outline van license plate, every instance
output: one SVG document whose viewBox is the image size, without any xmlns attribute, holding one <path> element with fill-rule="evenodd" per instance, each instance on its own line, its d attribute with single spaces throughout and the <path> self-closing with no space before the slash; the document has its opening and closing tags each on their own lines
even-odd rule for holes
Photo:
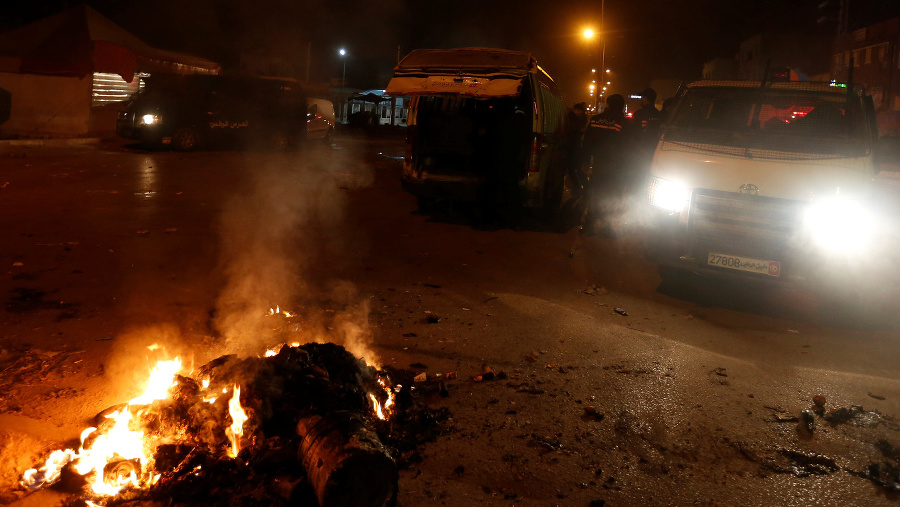
<svg viewBox="0 0 900 507">
<path fill-rule="evenodd" d="M 708 253 L 708 265 L 749 272 L 764 274 L 770 276 L 776 277 L 780 276 L 780 261 L 765 260 L 712 252 Z"/>
</svg>

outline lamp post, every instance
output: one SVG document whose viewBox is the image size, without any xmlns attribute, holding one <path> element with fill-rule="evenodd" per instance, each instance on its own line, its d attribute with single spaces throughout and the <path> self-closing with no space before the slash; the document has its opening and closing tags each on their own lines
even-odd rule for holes
<svg viewBox="0 0 900 507">
<path fill-rule="evenodd" d="M 607 37 L 606 36 L 604 20 L 605 4 L 605 0 L 601 0 L 600 34 L 602 34 L 601 43 L 601 69 L 608 71 L 605 66 L 605 54 L 606 46 L 605 42 Z"/>
<path fill-rule="evenodd" d="M 585 40 L 592 40 L 595 36 L 599 38 L 601 58 L 601 72 L 609 72 L 605 65 L 606 42 L 605 21 L 605 0 L 601 0 L 600 26 L 597 32 L 590 28 L 587 28 L 581 33 Z M 596 101 L 595 104 L 595 109 L 599 109 L 599 101 L 601 94 L 595 94 Z M 594 72 L 596 71 L 592 69 L 592 78 L 596 83 Z"/>
<path fill-rule="evenodd" d="M 340 117 L 342 121 L 346 121 L 346 115 L 345 87 L 346 65 L 346 57 L 347 53 L 344 48 L 339 48 L 339 54 L 342 60 L 342 67 L 341 96 L 341 112 Z"/>
<path fill-rule="evenodd" d="M 593 104 L 594 110 L 597 110 L 597 100 L 599 97 L 596 93 L 597 73 L 596 68 L 591 68 L 591 78 L 590 76 L 591 83 L 589 87 L 590 93 L 590 100 Z M 591 28 L 585 28 L 582 33 L 583 40 L 592 41 L 595 37 L 600 36 Z M 589 50 L 589 56 L 591 56 L 590 52 Z"/>
</svg>

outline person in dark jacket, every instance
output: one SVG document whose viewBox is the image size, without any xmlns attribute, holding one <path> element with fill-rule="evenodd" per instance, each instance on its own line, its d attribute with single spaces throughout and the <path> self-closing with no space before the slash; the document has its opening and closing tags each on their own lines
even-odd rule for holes
<svg viewBox="0 0 900 507">
<path fill-rule="evenodd" d="M 652 88 L 646 88 L 641 95 L 641 108 L 635 112 L 632 119 L 634 127 L 631 133 L 633 150 L 630 155 L 625 185 L 626 195 L 633 195 L 641 189 L 649 171 L 649 167 L 660 136 L 663 114 L 656 106 L 657 92 Z"/>
<path fill-rule="evenodd" d="M 656 91 L 652 88 L 646 88 L 641 95 L 641 108 L 633 114 L 633 120 L 636 126 L 642 128 L 650 127 L 661 118 L 660 110 L 655 107 L 657 96 Z"/>
<path fill-rule="evenodd" d="M 598 219 L 615 208 L 619 197 L 623 192 L 627 174 L 627 136 L 629 125 L 625 116 L 625 101 L 623 95 L 615 94 L 607 97 L 607 106 L 604 111 L 592 117 L 586 132 L 584 142 L 585 157 L 590 163 L 590 179 L 587 192 L 588 198 L 586 216 L 581 232 L 591 235 L 595 233 Z"/>
</svg>

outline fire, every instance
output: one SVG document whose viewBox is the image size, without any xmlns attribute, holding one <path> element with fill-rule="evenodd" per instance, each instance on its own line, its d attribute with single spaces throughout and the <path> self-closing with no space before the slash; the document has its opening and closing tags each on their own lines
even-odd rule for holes
<svg viewBox="0 0 900 507">
<path fill-rule="evenodd" d="M 387 400 L 382 404 L 375 395 L 374 393 L 369 393 L 369 397 L 372 403 L 375 414 L 380 420 L 386 420 L 390 417 L 394 400 L 395 393 L 382 377 L 378 379 L 379 386 L 387 393 Z"/>
<path fill-rule="evenodd" d="M 66 466 L 85 477 L 91 491 L 82 500 L 91 505 L 102 505 L 113 497 L 168 484 L 168 478 L 160 485 L 161 471 L 162 463 L 170 461 L 169 450 L 160 446 L 180 437 L 186 427 L 168 419 L 173 411 L 166 411 L 168 406 L 156 400 L 170 400 L 180 408 L 191 407 L 190 414 L 199 413 L 214 415 L 208 422 L 215 424 L 215 432 L 205 431 L 201 449 L 218 457 L 237 458 L 243 447 L 254 446 L 254 426 L 245 429 L 245 423 L 255 414 L 252 403 L 248 405 L 249 415 L 241 403 L 241 386 L 236 379 L 222 385 L 222 377 L 210 372 L 221 371 L 202 369 L 204 378 L 181 377 L 182 360 L 177 358 L 158 361 L 151 371 L 143 393 L 105 416 L 107 420 L 83 431 L 79 450 L 66 449 L 53 452 L 41 467 L 24 472 L 21 485 L 33 491 L 57 482 Z M 396 410 L 395 393 L 400 392 L 400 386 L 392 386 L 388 377 L 382 372 L 374 373 L 377 386 L 371 383 L 372 367 L 367 365 L 359 379 L 365 378 L 373 414 L 382 420 L 389 420 Z M 229 426 L 224 407 L 229 384 L 233 393 L 228 399 Z M 248 399 L 245 386 L 245 403 L 256 400 L 258 395 L 251 391 Z M 299 361 L 295 364 L 316 367 L 315 362 Z M 321 350 L 333 351 L 335 346 L 326 344 Z M 213 408 L 196 404 L 202 402 L 214 404 Z M 324 378 L 328 380 L 328 374 L 322 369 Z M 246 430 L 248 438 L 241 441 Z M 291 353 L 299 358 L 307 356 Z"/>
<path fill-rule="evenodd" d="M 300 342 L 292 342 L 289 344 L 283 344 L 267 349 L 264 354 L 264 357 L 272 357 L 276 356 L 284 345 L 288 345 L 295 348 L 301 346 Z"/>
<path fill-rule="evenodd" d="M 240 450 L 240 438 L 243 433 L 243 424 L 248 418 L 240 403 L 240 385 L 234 385 L 234 393 L 232 397 L 229 401 L 229 414 L 232 419 L 232 423 L 230 427 L 226 428 L 225 432 L 232 445 L 228 455 L 233 458 L 237 456 Z"/>
<path fill-rule="evenodd" d="M 281 313 L 282 314 L 286 317 L 289 318 L 295 316 L 288 311 L 281 311 L 280 306 L 276 306 L 276 308 L 272 309 L 271 307 L 269 310 L 269 315 L 273 315 Z"/>
<path fill-rule="evenodd" d="M 59 477 L 63 468 L 74 459 L 78 455 L 71 449 L 55 450 L 50 455 L 43 466 L 38 469 L 30 469 L 25 472 L 23 476 L 22 484 L 30 489 L 35 489 L 44 484 L 48 484 L 56 481 Z"/>
<path fill-rule="evenodd" d="M 374 408 L 377 417 L 382 420 L 386 420 L 382 406 L 374 394 L 370 393 L 369 396 Z"/>
<path fill-rule="evenodd" d="M 174 359 L 169 361 L 159 361 L 156 367 L 151 372 L 147 388 L 144 393 L 140 396 L 131 400 L 128 405 L 146 405 L 151 403 L 155 400 L 161 400 L 167 398 L 169 389 L 175 386 L 174 377 L 181 369 L 181 361 L 178 356 Z"/>
<path fill-rule="evenodd" d="M 91 487 L 94 492 L 101 495 L 115 495 L 128 485 L 139 487 L 149 480 L 150 485 L 155 482 L 155 478 L 148 479 L 143 473 L 149 460 L 144 451 L 143 433 L 130 430 L 128 424 L 132 417 L 130 406 L 107 416 L 117 422 L 107 434 L 99 434 L 85 449 L 85 444 L 97 428 L 88 428 L 81 434 L 82 445 L 74 468 L 79 474 L 84 475 L 94 472 L 94 477 Z M 112 473 L 107 473 L 107 465 L 115 463 Z"/>
<path fill-rule="evenodd" d="M 158 481 L 159 475 L 152 476 L 145 471 L 149 460 L 147 445 L 143 432 L 133 430 L 128 426 L 132 418 L 140 413 L 141 407 L 167 397 L 168 390 L 176 384 L 174 377 L 181 369 L 181 359 L 177 358 L 166 361 L 159 361 L 150 374 L 147 386 L 143 394 L 131 400 L 125 407 L 106 416 L 115 422 L 110 430 L 100 433 L 93 427 L 85 429 L 81 435 L 81 447 L 77 453 L 69 449 L 54 452 L 41 468 L 27 470 L 23 476 L 22 485 L 30 489 L 37 489 L 58 479 L 62 468 L 69 463 L 74 463 L 74 469 L 83 476 L 94 474 L 91 484 L 92 491 L 99 495 L 110 496 L 118 494 L 125 486 L 148 487 Z M 157 348 L 155 344 L 147 348 L 152 351 Z"/>
</svg>

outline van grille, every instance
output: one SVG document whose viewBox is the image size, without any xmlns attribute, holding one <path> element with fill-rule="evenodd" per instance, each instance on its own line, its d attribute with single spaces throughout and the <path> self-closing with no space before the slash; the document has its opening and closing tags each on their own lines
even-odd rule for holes
<svg viewBox="0 0 900 507">
<path fill-rule="evenodd" d="M 688 224 L 688 233 L 694 255 L 706 255 L 702 250 L 774 260 L 783 260 L 784 254 L 800 225 L 800 204 L 793 201 L 769 197 L 745 195 L 708 189 L 696 189 L 692 193 Z"/>
</svg>

